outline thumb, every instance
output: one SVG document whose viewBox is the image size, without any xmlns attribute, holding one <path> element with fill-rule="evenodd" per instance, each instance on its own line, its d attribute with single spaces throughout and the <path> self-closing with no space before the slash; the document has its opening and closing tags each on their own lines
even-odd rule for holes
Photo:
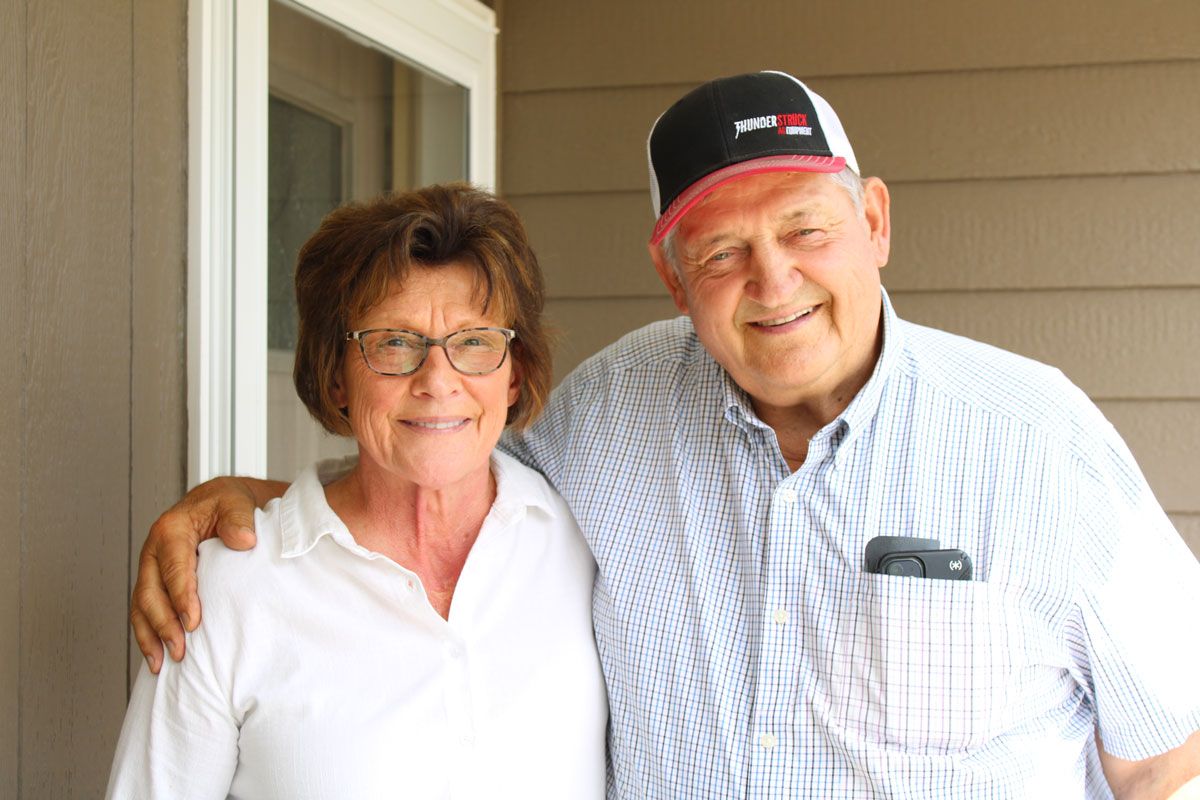
<svg viewBox="0 0 1200 800">
<path fill-rule="evenodd" d="M 235 550 L 247 550 L 253 548 L 256 543 L 256 536 L 254 522 L 254 507 L 252 502 L 244 501 L 234 504 L 222 504 L 217 511 L 218 516 L 216 525 L 217 535 L 226 546 Z"/>
</svg>

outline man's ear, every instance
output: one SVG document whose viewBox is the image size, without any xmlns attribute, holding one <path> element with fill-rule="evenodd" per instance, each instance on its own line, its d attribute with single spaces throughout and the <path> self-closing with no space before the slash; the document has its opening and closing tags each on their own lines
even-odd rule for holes
<svg viewBox="0 0 1200 800">
<path fill-rule="evenodd" d="M 681 279 L 674 267 L 670 262 L 661 243 L 648 245 L 649 252 L 659 276 L 671 295 L 676 306 L 681 313 L 689 314 L 686 293 L 682 285 Z"/>
<path fill-rule="evenodd" d="M 882 269 L 888 262 L 890 254 L 890 197 L 888 189 L 882 180 L 876 177 L 869 177 L 864 182 L 864 213 L 869 229 L 870 236 L 875 253 L 878 268 Z"/>
</svg>

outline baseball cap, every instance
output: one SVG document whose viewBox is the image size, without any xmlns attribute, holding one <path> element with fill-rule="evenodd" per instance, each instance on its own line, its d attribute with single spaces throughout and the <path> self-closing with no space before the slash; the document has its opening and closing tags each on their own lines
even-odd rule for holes
<svg viewBox="0 0 1200 800">
<path fill-rule="evenodd" d="M 779 71 L 765 71 L 717 79 L 701 85 L 675 102 L 652 125 L 647 144 L 652 202 L 657 219 L 650 242 L 657 245 L 689 209 L 718 186 L 742 176 L 767 172 L 808 172 L 837 173 L 847 166 L 859 172 L 856 158 L 841 123 L 830 104 L 795 77 Z"/>
</svg>

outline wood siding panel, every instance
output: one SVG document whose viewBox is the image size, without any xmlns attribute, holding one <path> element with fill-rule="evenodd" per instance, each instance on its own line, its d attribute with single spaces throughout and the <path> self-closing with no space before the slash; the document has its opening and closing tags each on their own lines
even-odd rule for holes
<svg viewBox="0 0 1200 800">
<path fill-rule="evenodd" d="M 800 4 L 786 0 L 757 0 L 753 3 L 720 3 L 674 0 L 565 3 L 552 0 L 521 0 L 503 4 L 501 62 L 506 88 L 519 91 L 582 86 L 636 86 L 671 83 L 684 88 L 715 77 L 770 67 L 805 75 L 851 75 L 1143 61 L 1200 57 L 1200 7 L 1192 0 L 1118 0 L 1098 3 L 1087 0 L 1019 0 L 1002 4 L 968 0 L 929 0 L 918 5 L 867 0 L 825 0 Z"/>
<path fill-rule="evenodd" d="M 1200 400 L 1181 401 L 1100 401 L 1099 407 L 1125 440 L 1162 506 L 1170 513 L 1200 514 L 1200 472 L 1196 469 L 1200 461 Z"/>
<path fill-rule="evenodd" d="M 1200 514 L 1172 514 L 1171 519 L 1181 537 L 1198 559 L 1200 559 Z"/>
<path fill-rule="evenodd" d="M 28 491 L 21 605 L 21 793 L 23 797 L 96 797 L 102 794 L 125 705 L 127 556 L 129 543 L 130 279 L 131 4 L 49 1 L 28 4 L 28 156 L 29 350 L 25 431 Z"/>
<path fill-rule="evenodd" d="M 556 298 L 635 297 L 666 293 L 647 252 L 647 243 L 654 221 L 647 192 L 623 192 L 607 194 L 580 194 L 510 197 L 510 201 L 521 215 L 546 277 L 548 294 Z"/>
<path fill-rule="evenodd" d="M 131 472 L 129 575 L 134 579 L 138 554 L 150 525 L 163 510 L 178 500 L 186 486 L 187 419 L 186 414 L 186 354 L 185 283 L 186 273 L 187 107 L 186 0 L 167 1 L 134 5 L 133 48 L 133 115 L 132 301 Z M 135 676 L 142 657 L 131 634 L 129 638 L 130 677 Z"/>
<path fill-rule="evenodd" d="M 9 187 L 0 197 L 0 343 L 0 465 L 0 797 L 17 798 L 19 767 L 20 678 L 20 604 L 25 474 L 23 436 L 26 330 L 28 307 L 26 298 L 25 219 L 25 193 L 26 149 L 24 117 L 26 100 L 25 71 L 25 3 L 0 3 L 0 154 L 0 186 Z"/>
<path fill-rule="evenodd" d="M 972 182 L 899 183 L 891 186 L 893 227 L 892 259 L 883 277 L 892 290 L 997 289 L 1200 286 L 1196 255 L 1200 250 L 1200 225 L 1196 224 L 1195 209 L 1200 208 L 1200 173 L 1170 175 L 1109 176 L 1069 179 L 995 180 Z M 524 219 L 546 275 L 550 293 L 557 297 L 638 297 L 664 292 L 645 247 L 653 221 L 647 191 L 611 193 L 519 196 L 510 198 Z"/>
<path fill-rule="evenodd" d="M 1200 173 L 1112 176 L 1082 178 L 920 183 L 902 183 L 892 187 L 893 250 L 884 279 L 895 290 L 972 289 L 1043 289 L 1097 287 L 1200 287 L 1200 230 L 1194 210 L 1200 207 Z"/>
<path fill-rule="evenodd" d="M 670 318 L 679 315 L 670 299 L 665 296 L 661 298 L 630 298 L 617 302 L 587 299 L 579 300 L 551 300 L 547 303 L 546 312 L 548 320 L 560 334 L 554 353 L 556 383 L 584 359 L 636 328 L 657 320 Z"/>
<path fill-rule="evenodd" d="M 910 320 L 977 339 L 1056 366 L 1094 399 L 1200 399 L 1200 313 L 1200 289 L 1165 290 L 1160 289 L 1022 292 L 896 292 L 891 295 L 900 315 Z"/>
<path fill-rule="evenodd" d="M 811 84 L 837 107 L 865 174 L 877 174 L 892 182 L 1200 171 L 1200 137 L 1195 135 L 1195 109 L 1200 107 L 1200 61 L 990 72 L 905 75 L 863 78 L 823 78 Z M 610 191 L 645 191 L 648 183 L 644 143 L 650 123 L 682 93 L 677 85 L 626 89 L 593 89 L 505 94 L 503 185 L 508 195 Z"/>
</svg>

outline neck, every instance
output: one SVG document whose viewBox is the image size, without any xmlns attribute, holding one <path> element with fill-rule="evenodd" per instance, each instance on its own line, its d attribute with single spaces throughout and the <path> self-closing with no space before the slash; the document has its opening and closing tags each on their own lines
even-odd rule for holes
<svg viewBox="0 0 1200 800">
<path fill-rule="evenodd" d="M 792 471 L 799 469 L 806 459 L 809 443 L 815 434 L 842 414 L 870 379 L 882 350 L 882 321 L 873 347 L 858 369 L 848 375 L 837 385 L 817 392 L 815 396 L 799 398 L 789 404 L 775 405 L 751 396 L 751 404 L 759 418 L 774 430 L 782 454 Z"/>
<path fill-rule="evenodd" d="M 495 499 L 495 482 L 489 467 L 453 486 L 427 487 L 401 480 L 359 459 L 360 463 L 351 473 L 326 487 L 326 497 L 332 509 L 345 523 L 357 542 L 364 547 L 387 556 L 420 577 L 431 604 L 443 618 L 447 618 L 454 590 L 470 550 Z"/>
</svg>

